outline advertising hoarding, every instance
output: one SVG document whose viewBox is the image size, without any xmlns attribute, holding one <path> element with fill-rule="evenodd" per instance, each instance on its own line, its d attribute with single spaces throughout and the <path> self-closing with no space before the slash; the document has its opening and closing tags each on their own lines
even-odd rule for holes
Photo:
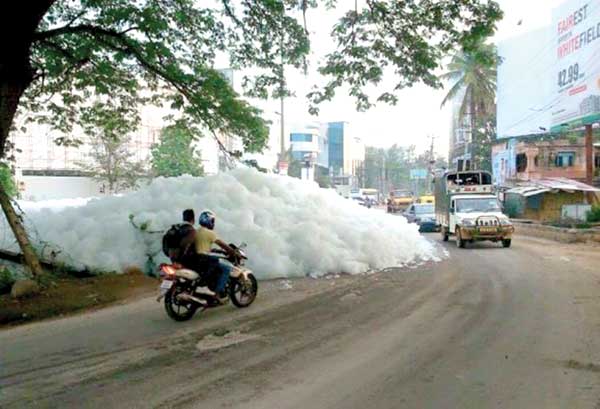
<svg viewBox="0 0 600 409">
<path fill-rule="evenodd" d="M 553 69 L 556 51 L 550 27 L 545 27 L 498 43 L 498 54 L 502 61 L 498 67 L 497 86 L 497 131 L 499 139 L 542 133 L 550 128 L 551 116 L 551 110 L 547 108 L 553 97 Z"/>
<path fill-rule="evenodd" d="M 600 0 L 568 0 L 552 11 L 552 23 L 548 27 L 540 29 L 498 43 L 498 52 L 502 62 L 498 67 L 497 90 L 497 130 L 499 139 L 540 134 L 550 131 L 555 132 L 600 121 Z"/>
<path fill-rule="evenodd" d="M 553 98 L 550 102 L 552 107 L 551 112 L 551 126 L 553 131 L 558 131 L 564 127 L 575 127 L 593 123 L 600 120 L 600 0 L 569 0 L 554 10 L 552 26 L 556 49 L 554 71 Z"/>
</svg>

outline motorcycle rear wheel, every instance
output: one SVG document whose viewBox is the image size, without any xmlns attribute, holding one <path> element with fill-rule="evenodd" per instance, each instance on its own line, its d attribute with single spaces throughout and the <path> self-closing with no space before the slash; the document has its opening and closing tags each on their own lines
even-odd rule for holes
<svg viewBox="0 0 600 409">
<path fill-rule="evenodd" d="M 180 322 L 187 321 L 193 317 L 198 307 L 194 304 L 189 302 L 186 303 L 177 301 L 175 298 L 175 295 L 173 291 L 169 291 L 165 296 L 164 301 L 164 305 L 168 316 L 175 321 Z"/>
<path fill-rule="evenodd" d="M 230 282 L 229 291 L 229 295 L 232 302 L 236 307 L 241 308 L 245 308 L 249 306 L 253 303 L 256 298 L 258 290 L 258 286 L 257 281 L 253 274 L 248 274 L 248 283 L 245 283 L 240 280 L 236 279 Z"/>
</svg>

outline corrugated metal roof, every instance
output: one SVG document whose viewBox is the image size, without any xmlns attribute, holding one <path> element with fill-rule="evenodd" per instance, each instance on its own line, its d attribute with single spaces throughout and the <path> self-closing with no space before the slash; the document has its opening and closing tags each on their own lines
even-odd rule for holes
<svg viewBox="0 0 600 409">
<path fill-rule="evenodd" d="M 573 191 L 600 192 L 600 189 L 594 187 L 568 178 L 557 177 L 555 178 L 546 178 L 533 181 L 536 185 L 558 190 Z"/>
<path fill-rule="evenodd" d="M 527 182 L 527 184 L 507 190 L 507 193 L 519 194 L 526 197 L 552 191 L 561 191 L 572 192 L 576 191 L 593 192 L 600 192 L 600 189 L 594 187 L 571 179 L 558 177 L 556 178 L 548 178 L 538 179 Z"/>
<path fill-rule="evenodd" d="M 519 187 L 511 189 L 505 192 L 508 193 L 518 194 L 526 197 L 533 196 L 543 193 L 551 191 L 550 189 L 532 186 L 526 186 L 522 187 Z"/>
</svg>

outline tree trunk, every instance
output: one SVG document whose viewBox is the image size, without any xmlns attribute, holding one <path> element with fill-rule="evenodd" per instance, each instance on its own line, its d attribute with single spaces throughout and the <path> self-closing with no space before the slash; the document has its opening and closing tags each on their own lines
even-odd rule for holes
<svg viewBox="0 0 600 409">
<path fill-rule="evenodd" d="M 34 2 L 4 2 L 0 7 L 0 35 L 4 40 L 0 46 L 0 159 L 4 158 L 7 139 L 21 98 L 26 89 L 32 84 L 34 73 L 30 60 L 30 56 L 35 32 L 43 17 L 51 6 L 56 0 L 41 0 Z M 11 200 L 4 189 L 0 184 L 0 204 L 10 226 L 23 254 L 25 261 L 33 276 L 39 277 L 44 273 L 37 256 L 33 250 L 23 225 L 12 205 Z"/>
<path fill-rule="evenodd" d="M 475 150 L 474 147 L 476 143 L 476 111 L 475 102 L 472 94 L 471 93 L 469 102 L 470 116 L 471 138 L 471 142 L 469 147 L 470 161 L 470 165 L 468 170 L 476 169 L 475 159 L 474 154 Z"/>
<path fill-rule="evenodd" d="M 32 275 L 38 278 L 43 275 L 43 270 L 38 258 L 31 245 L 20 218 L 16 213 L 9 197 L 5 191 L 3 186 L 0 183 L 0 204 L 8 222 L 14 234 L 22 253 L 26 264 L 29 268 Z"/>
</svg>

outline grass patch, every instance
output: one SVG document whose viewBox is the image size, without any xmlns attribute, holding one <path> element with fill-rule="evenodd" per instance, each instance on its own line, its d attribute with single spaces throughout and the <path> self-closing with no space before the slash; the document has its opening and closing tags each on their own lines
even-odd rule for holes
<svg viewBox="0 0 600 409">
<path fill-rule="evenodd" d="M 97 308 L 121 301 L 149 294 L 156 289 L 157 281 L 136 271 L 130 271 L 125 274 L 115 274 L 84 278 L 72 278 L 65 277 L 53 278 L 38 296 L 19 300 L 12 299 L 9 294 L 0 294 L 0 327 L 60 316 L 80 311 Z"/>
</svg>

